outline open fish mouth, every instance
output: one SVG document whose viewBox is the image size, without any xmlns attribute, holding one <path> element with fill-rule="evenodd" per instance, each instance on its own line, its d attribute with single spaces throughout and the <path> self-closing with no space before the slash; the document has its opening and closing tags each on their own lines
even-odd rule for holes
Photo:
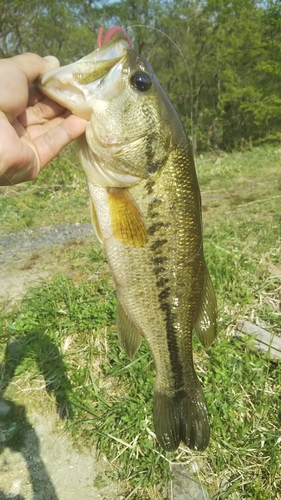
<svg viewBox="0 0 281 500">
<path fill-rule="evenodd" d="M 101 91 L 103 98 L 106 98 L 106 86 L 110 87 L 112 92 L 111 81 L 117 80 L 122 70 L 122 64 L 127 55 L 128 49 L 133 46 L 125 30 L 119 27 L 115 27 L 108 30 L 102 39 L 103 28 L 99 29 L 98 39 L 97 43 L 98 47 L 96 50 L 73 63 L 51 70 L 43 75 L 37 80 L 36 84 L 39 89 L 44 87 L 44 93 L 71 111 L 77 116 L 89 120 L 93 111 L 89 104 L 91 97 L 98 98 Z M 104 76 L 108 76 L 108 83 L 105 82 Z"/>
</svg>

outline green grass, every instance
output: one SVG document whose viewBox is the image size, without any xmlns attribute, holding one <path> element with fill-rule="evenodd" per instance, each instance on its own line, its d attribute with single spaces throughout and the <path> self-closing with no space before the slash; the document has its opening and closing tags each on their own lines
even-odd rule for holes
<svg viewBox="0 0 281 500">
<path fill-rule="evenodd" d="M 87 193 L 87 189 L 83 173 L 78 165 L 74 146 L 70 145 L 56 158 L 45 168 L 37 179 L 31 182 L 18 185 L 11 187 L 0 187 L 0 200 L 1 234 L 3 235 L 11 231 L 26 227 L 30 228 L 38 226 L 48 226 L 61 222 L 85 223 L 89 222 L 89 206 Z"/>
<path fill-rule="evenodd" d="M 258 148 L 252 151 L 198 159 L 197 165 L 203 198 L 203 211 L 206 260 L 215 286 L 219 307 L 219 326 L 218 339 L 206 354 L 196 338 L 194 344 L 196 367 L 203 385 L 211 420 L 211 443 L 204 453 L 191 452 L 183 446 L 176 453 L 164 453 L 155 440 L 152 421 L 152 402 L 154 369 L 148 349 L 144 342 L 135 359 L 130 362 L 118 344 L 115 325 L 115 294 L 103 255 L 97 247 L 68 247 L 59 259 L 67 260 L 73 273 L 69 278 L 61 275 L 31 291 L 17 308 L 1 315 L 0 351 L 3 358 L 0 385 L 7 398 L 18 400 L 12 380 L 17 382 L 17 391 L 28 385 L 34 387 L 43 381 L 77 442 L 96 444 L 112 464 L 111 477 L 126 481 L 127 492 L 133 492 L 130 498 L 138 500 L 165 498 L 171 462 L 185 463 L 190 470 L 197 470 L 195 476 L 208 490 L 212 500 L 269 500 L 281 498 L 281 441 L 280 436 L 281 402 L 280 397 L 281 363 L 275 363 L 248 348 L 251 341 L 238 338 L 235 331 L 236 320 L 245 318 L 281 337 L 280 293 L 281 289 L 281 230 L 280 207 L 281 195 L 280 150 L 272 148 Z M 74 175 L 68 166 L 48 176 L 57 175 L 56 185 L 63 178 L 62 186 L 52 198 L 52 207 L 36 205 L 39 185 L 50 182 L 49 178 L 32 186 L 20 187 L 16 200 L 22 203 L 30 196 L 39 212 L 34 216 L 32 224 L 37 225 L 57 219 L 62 207 L 70 206 L 69 219 L 75 221 L 75 207 L 80 221 L 84 219 L 85 200 L 79 195 L 80 183 L 83 196 L 86 192 L 81 180 L 69 191 Z M 7 216 L 6 225 L 16 229 L 19 223 L 7 208 L 10 201 L 1 201 Z M 19 340 L 16 359 L 4 352 L 11 337 Z M 102 485 L 108 480 L 106 474 L 96 482 Z M 59 221 L 66 220 L 68 213 L 63 213 Z"/>
</svg>

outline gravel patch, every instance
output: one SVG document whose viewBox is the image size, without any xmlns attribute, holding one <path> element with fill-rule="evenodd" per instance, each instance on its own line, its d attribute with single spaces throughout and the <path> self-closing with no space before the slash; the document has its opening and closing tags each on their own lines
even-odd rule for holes
<svg viewBox="0 0 281 500">
<path fill-rule="evenodd" d="M 95 236 L 92 224 L 76 224 L 66 223 L 47 227 L 25 228 L 10 233 L 2 236 L 0 233 L 0 302 L 4 301 L 11 306 L 23 297 L 24 293 L 32 286 L 39 285 L 42 279 L 46 279 L 54 273 L 59 271 L 63 272 L 65 265 L 61 265 L 55 268 L 52 259 L 42 261 L 41 257 L 49 251 L 56 247 L 69 243 L 79 244 L 79 243 L 95 241 Z"/>
<path fill-rule="evenodd" d="M 9 263 L 15 259 L 20 258 L 28 253 L 42 251 L 58 246 L 73 240 L 77 241 L 95 237 L 92 224 L 75 224 L 67 223 L 65 224 L 58 224 L 51 227 L 27 228 L 12 232 L 7 235 L 0 237 L 0 258 L 1 264 Z"/>
</svg>

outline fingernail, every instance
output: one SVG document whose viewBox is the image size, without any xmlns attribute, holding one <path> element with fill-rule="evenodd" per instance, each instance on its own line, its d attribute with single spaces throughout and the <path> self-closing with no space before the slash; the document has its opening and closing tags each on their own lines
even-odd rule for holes
<svg viewBox="0 0 281 500">
<path fill-rule="evenodd" d="M 60 66 L 60 62 L 59 61 L 55 56 L 49 55 L 47 56 L 45 56 L 44 59 L 51 64 L 52 64 L 53 67 L 58 67 Z"/>
</svg>

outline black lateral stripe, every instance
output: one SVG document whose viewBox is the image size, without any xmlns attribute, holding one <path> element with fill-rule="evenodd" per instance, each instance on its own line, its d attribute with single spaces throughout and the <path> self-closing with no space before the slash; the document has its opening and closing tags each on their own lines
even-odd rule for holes
<svg viewBox="0 0 281 500">
<path fill-rule="evenodd" d="M 166 287 L 166 293 L 163 294 L 163 290 L 159 295 L 160 307 L 165 314 L 166 324 L 166 335 L 169 354 L 171 365 L 172 372 L 174 376 L 175 391 L 176 390 L 182 389 L 184 385 L 184 377 L 180 357 L 179 347 L 177 341 L 177 332 L 175 326 L 176 317 L 174 313 L 172 313 L 171 306 L 167 299 L 170 297 L 170 289 Z"/>
<path fill-rule="evenodd" d="M 158 287 L 163 287 L 169 282 L 168 278 L 162 277 L 160 277 L 156 283 Z"/>
<path fill-rule="evenodd" d="M 160 236 L 161 232 L 167 225 L 167 221 L 159 220 L 159 214 L 155 212 L 155 207 L 161 208 L 162 201 L 158 198 L 154 198 L 149 202 L 148 213 L 152 219 L 157 216 L 158 220 L 153 222 L 148 231 L 150 230 L 149 236 L 152 240 L 150 244 L 150 249 L 152 253 L 152 262 L 158 290 L 159 290 L 158 297 L 160 307 L 164 314 L 166 325 L 166 336 L 171 366 L 171 370 L 174 378 L 174 388 L 176 391 L 181 390 L 184 386 L 184 377 L 183 370 L 180 359 L 180 352 L 178 344 L 178 333 L 175 327 L 176 321 L 176 315 L 173 313 L 171 303 L 171 290 L 169 286 L 169 279 L 165 275 L 166 269 L 165 269 L 168 259 L 164 253 L 164 249 L 169 240 Z M 149 194 L 153 194 L 154 183 L 151 180 L 146 183 L 146 187 Z"/>
<path fill-rule="evenodd" d="M 163 247 L 168 240 L 162 240 L 160 246 L 157 240 L 150 247 L 152 251 L 157 252 L 157 257 L 153 259 L 154 268 L 154 272 L 156 279 L 156 284 L 159 291 L 158 296 L 159 304 L 162 311 L 164 312 L 166 325 L 166 336 L 172 372 L 174 377 L 174 388 L 176 391 L 183 388 L 184 384 L 184 377 L 180 359 L 180 353 L 178 343 L 178 333 L 175 327 L 176 319 L 176 315 L 172 312 L 171 301 L 171 290 L 169 286 L 169 279 L 163 275 L 166 270 L 164 266 L 167 259 L 165 256 L 161 256 L 163 249 Z"/>
<path fill-rule="evenodd" d="M 154 188 L 155 184 L 155 181 L 151 178 L 146 182 L 145 187 L 146 188 L 148 195 L 154 194 L 153 193 Z"/>
<path fill-rule="evenodd" d="M 157 252 L 157 254 L 161 253 L 163 245 L 164 245 L 169 241 L 166 239 L 160 239 L 153 242 L 150 247 L 153 252 Z"/>
<path fill-rule="evenodd" d="M 154 268 L 154 272 L 156 276 L 160 275 L 165 272 L 165 267 L 161 266 L 158 266 Z"/>
<path fill-rule="evenodd" d="M 153 258 L 153 263 L 158 266 L 161 264 L 166 264 L 164 263 L 168 261 L 167 257 L 163 256 L 161 256 Z"/>
<path fill-rule="evenodd" d="M 152 235 L 160 229 L 165 227 L 167 225 L 163 222 L 159 221 L 160 222 L 156 222 L 150 226 L 147 230 L 147 234 L 150 235 Z"/>
</svg>

